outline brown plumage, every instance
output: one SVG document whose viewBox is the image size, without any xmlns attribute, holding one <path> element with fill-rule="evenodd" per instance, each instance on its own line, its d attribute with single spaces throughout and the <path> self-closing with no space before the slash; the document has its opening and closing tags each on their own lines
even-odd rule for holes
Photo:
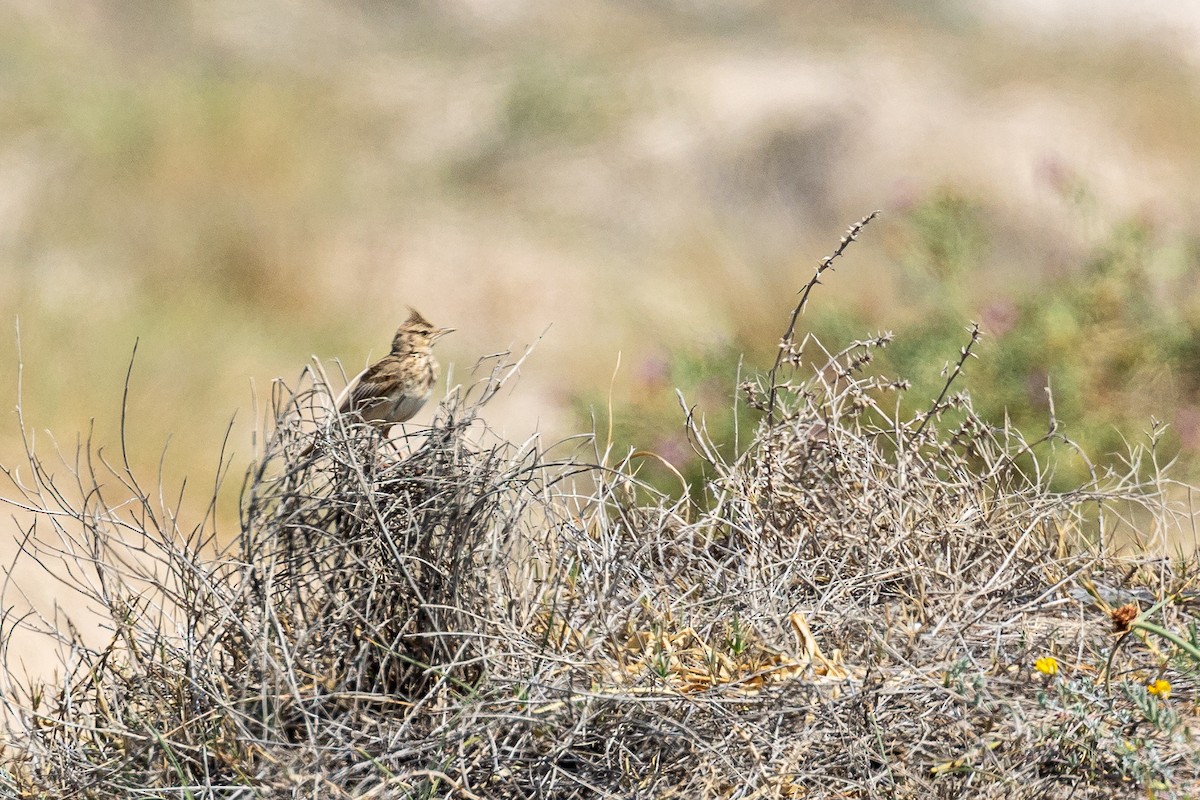
<svg viewBox="0 0 1200 800">
<path fill-rule="evenodd" d="M 378 427 L 385 433 L 392 425 L 410 420 L 429 398 L 439 373 L 439 365 L 432 351 L 432 344 L 452 329 L 435 327 L 413 308 L 410 316 L 396 331 L 390 353 L 366 369 L 353 384 L 338 408 L 338 414 L 353 415 Z M 300 456 L 306 455 L 313 449 L 310 444 Z"/>
</svg>

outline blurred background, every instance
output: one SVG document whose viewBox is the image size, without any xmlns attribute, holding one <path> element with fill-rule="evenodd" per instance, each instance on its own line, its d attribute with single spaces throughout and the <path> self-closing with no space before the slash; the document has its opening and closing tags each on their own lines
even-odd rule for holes
<svg viewBox="0 0 1200 800">
<path fill-rule="evenodd" d="M 175 488 L 189 475 L 188 528 L 203 510 L 229 420 L 233 476 L 222 500 L 222 525 L 233 531 L 240 474 L 252 454 L 251 435 L 276 376 L 293 384 L 311 355 L 341 359 L 350 373 L 384 353 L 409 304 L 458 331 L 438 346 L 452 381 L 464 380 L 477 357 L 541 340 L 516 386 L 489 409 L 489 422 L 512 439 L 538 431 L 550 439 L 608 424 L 610 397 L 617 444 L 650 449 L 695 476 L 675 387 L 731 442 L 738 379 L 769 364 L 798 290 L 850 224 L 876 208 L 883 211 L 818 292 L 802 325 L 834 347 L 888 329 L 898 337 L 877 368 L 914 381 L 904 401 L 916 410 L 930 404 L 975 319 L 987 334 L 965 382 L 979 410 L 1038 435 L 1047 428 L 1049 380 L 1063 429 L 1103 462 L 1160 420 L 1169 424 L 1161 449 L 1190 477 L 1200 448 L 1200 147 L 1200 6 L 1185 2 L 1042 0 L 841 2 L 837 0 L 337 0 L 0 0 L 0 397 L 0 464 L 19 464 L 17 319 L 20 325 L 21 410 L 42 451 L 55 442 L 70 454 L 81 436 L 115 454 L 125 371 L 139 342 L 129 394 L 128 442 L 135 471 Z M 1058 481 L 1078 479 L 1078 465 L 1064 465 Z"/>
</svg>

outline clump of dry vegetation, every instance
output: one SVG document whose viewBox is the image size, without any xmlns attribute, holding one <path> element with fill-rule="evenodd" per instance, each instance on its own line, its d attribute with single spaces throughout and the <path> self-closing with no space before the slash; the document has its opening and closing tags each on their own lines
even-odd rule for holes
<svg viewBox="0 0 1200 800">
<path fill-rule="evenodd" d="M 21 495 L 11 501 L 35 516 L 22 551 L 65 587 L 85 594 L 107 619 L 108 643 L 89 647 L 64 619 L 5 618 L 5 632 L 34 627 L 65 648 L 64 675 L 52 684 L 6 676 L 5 792 L 20 797 L 383 797 L 524 798 L 1066 797 L 1185 796 L 1200 788 L 1200 759 L 1189 736 L 1196 723 L 1195 558 L 1115 553 L 1114 525 L 1152 533 L 1179 522 L 1164 479 L 1139 484 L 1140 464 L 1067 493 L 1051 492 L 1043 467 L 1071 443 L 1054 429 L 1035 443 L 980 419 L 956 384 L 978 335 L 972 329 L 937 401 L 912 419 L 892 411 L 905 382 L 869 376 L 864 367 L 890 337 L 882 335 L 832 351 L 794 333 L 804 303 L 866 221 L 853 229 L 804 289 L 771 372 L 741 389 L 763 418 L 745 451 L 727 460 L 707 440 L 702 422 L 687 418 L 689 437 L 713 474 L 700 495 L 666 496 L 638 479 L 639 455 L 617 460 L 591 437 L 551 447 L 495 441 L 480 413 L 517 365 L 498 358 L 476 386 L 451 393 L 431 426 L 385 443 L 367 427 L 337 421 L 306 427 L 299 421 L 328 400 L 321 380 L 279 391 L 261 457 L 246 479 L 240 532 L 222 547 L 208 523 L 186 529 L 161 494 L 85 448 L 58 475 L 30 449 L 28 464 L 7 471 Z M 137 501 L 109 505 L 103 488 L 116 478 Z"/>
</svg>

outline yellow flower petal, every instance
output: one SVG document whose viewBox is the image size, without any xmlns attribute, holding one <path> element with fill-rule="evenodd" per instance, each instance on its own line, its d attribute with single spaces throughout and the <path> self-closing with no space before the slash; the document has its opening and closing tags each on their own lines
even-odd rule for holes
<svg viewBox="0 0 1200 800">
<path fill-rule="evenodd" d="M 1052 676 L 1058 673 L 1059 667 L 1057 660 L 1052 656 L 1044 656 L 1035 660 L 1034 668 L 1039 672 L 1048 676 Z"/>
</svg>

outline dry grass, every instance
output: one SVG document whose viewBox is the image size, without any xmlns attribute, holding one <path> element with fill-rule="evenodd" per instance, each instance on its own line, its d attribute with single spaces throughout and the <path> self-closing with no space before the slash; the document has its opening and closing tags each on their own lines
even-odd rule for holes
<svg viewBox="0 0 1200 800">
<path fill-rule="evenodd" d="M 489 436 L 480 411 L 520 364 L 497 357 L 474 387 L 457 391 L 442 404 L 432 426 L 385 444 L 364 427 L 331 423 L 310 431 L 299 421 L 327 401 L 320 380 L 276 394 L 274 421 L 244 488 L 240 537 L 222 550 L 209 523 L 184 529 L 161 494 L 83 448 L 69 466 L 70 487 L 30 448 L 27 467 L 8 472 L 20 494 L 11 502 L 36 514 L 22 553 L 104 613 L 112 633 L 106 645 L 89 648 L 63 619 L 6 618 L 5 634 L 32 627 L 66 648 L 65 674 L 52 685 L 7 676 L 8 736 L 4 758 L 10 797 L 722 797 L 1067 797 L 1184 796 L 1200 788 L 1194 745 L 1195 664 L 1166 639 L 1145 637 L 1117 648 L 1109 604 L 1154 603 L 1144 616 L 1172 631 L 1193 630 L 1196 560 L 1114 555 L 1108 543 L 1113 523 L 1174 524 L 1163 485 L 1106 475 L 1072 493 L 1052 493 L 1040 468 L 1069 443 L 1055 430 L 1036 443 L 984 423 L 954 385 L 976 339 L 973 331 L 936 404 L 912 419 L 889 411 L 904 383 L 868 377 L 863 369 L 887 335 L 828 352 L 816 340 L 793 341 L 790 326 L 771 374 L 742 388 L 764 419 L 736 460 L 720 459 L 698 420 L 687 419 L 689 437 L 714 472 L 700 503 L 660 495 L 636 478 L 638 456 L 618 460 L 588 437 L 545 449 L 536 439 L 514 445 Z M 109 506 L 102 488 L 116 479 L 138 500 Z M 88 499 L 80 506 L 67 501 L 72 485 Z"/>
</svg>

